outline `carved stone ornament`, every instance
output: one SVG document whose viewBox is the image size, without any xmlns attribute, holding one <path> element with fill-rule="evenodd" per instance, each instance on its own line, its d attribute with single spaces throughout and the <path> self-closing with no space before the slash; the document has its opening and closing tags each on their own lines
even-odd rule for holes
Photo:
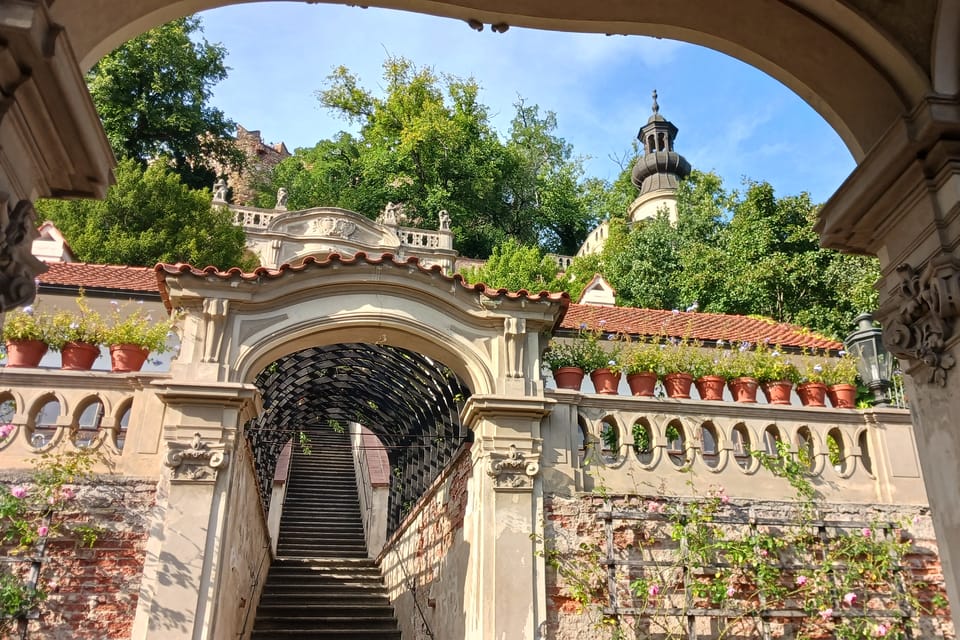
<svg viewBox="0 0 960 640">
<path fill-rule="evenodd" d="M 228 455 L 224 450 L 224 444 L 213 445 L 203 441 L 199 433 L 195 433 L 192 442 L 188 443 L 178 442 L 169 442 L 164 464 L 172 469 L 172 480 L 177 481 L 192 481 L 211 482 L 215 481 L 218 470 L 227 466 L 228 462 Z"/>
<path fill-rule="evenodd" d="M 46 266 L 31 254 L 32 242 L 37 233 L 35 227 L 33 204 L 28 200 L 20 200 L 11 211 L 8 207 L 8 195 L 0 192 L 0 312 L 5 312 L 22 305 L 30 303 L 36 296 L 36 276 L 47 270 Z"/>
<path fill-rule="evenodd" d="M 357 228 L 356 224 L 347 220 L 331 217 L 325 217 L 314 220 L 312 224 L 312 232 L 324 237 L 335 237 L 347 239 L 355 232 Z"/>
<path fill-rule="evenodd" d="M 508 454 L 501 454 L 493 453 L 486 473 L 494 479 L 494 490 L 532 490 L 534 477 L 539 473 L 540 466 L 536 460 L 528 460 L 526 454 L 518 450 L 515 445 L 510 445 Z"/>
<path fill-rule="evenodd" d="M 901 280 L 891 300 L 884 306 L 883 321 L 883 341 L 888 350 L 898 358 L 924 364 L 929 370 L 928 381 L 942 386 L 946 385 L 947 371 L 955 365 L 955 358 L 946 351 L 946 343 L 953 334 L 957 318 L 960 313 L 960 271 L 957 260 L 946 254 L 931 260 L 922 272 L 917 272 L 911 265 L 903 264 L 896 268 Z M 893 311 L 887 311 L 893 305 Z"/>
</svg>

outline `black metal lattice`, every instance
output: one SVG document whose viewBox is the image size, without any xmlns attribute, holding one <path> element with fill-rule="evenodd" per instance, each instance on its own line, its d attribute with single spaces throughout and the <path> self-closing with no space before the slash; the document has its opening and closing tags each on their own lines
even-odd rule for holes
<svg viewBox="0 0 960 640">
<path fill-rule="evenodd" d="M 262 500 L 268 506 L 278 456 L 285 445 L 303 428 L 320 425 L 342 425 L 357 422 L 372 430 L 385 446 L 391 467 L 388 531 L 393 531 L 404 515 L 446 466 L 462 443 L 469 437 L 460 424 L 460 408 L 470 393 L 466 385 L 448 367 L 427 357 L 402 348 L 385 345 L 350 343 L 306 349 L 283 357 L 267 367 L 255 381 L 262 394 L 265 413 L 247 425 L 246 432 L 254 457 Z"/>
</svg>

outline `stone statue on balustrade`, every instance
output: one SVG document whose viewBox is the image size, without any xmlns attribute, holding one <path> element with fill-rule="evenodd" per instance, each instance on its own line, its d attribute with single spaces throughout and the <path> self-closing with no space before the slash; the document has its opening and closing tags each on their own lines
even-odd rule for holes
<svg viewBox="0 0 960 640">
<path fill-rule="evenodd" d="M 213 186 L 213 197 L 212 199 L 214 203 L 226 203 L 228 186 L 225 177 L 219 177 Z"/>
<path fill-rule="evenodd" d="M 280 187 L 277 193 L 275 209 L 276 210 L 286 211 L 287 209 L 288 192 L 286 188 Z"/>
</svg>

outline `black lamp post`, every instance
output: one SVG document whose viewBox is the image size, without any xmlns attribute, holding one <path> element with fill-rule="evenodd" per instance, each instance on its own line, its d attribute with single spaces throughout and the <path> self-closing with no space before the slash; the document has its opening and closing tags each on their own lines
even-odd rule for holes
<svg viewBox="0 0 960 640">
<path fill-rule="evenodd" d="M 857 367 L 860 377 L 874 396 L 874 406 L 889 406 L 891 402 L 890 391 L 892 386 L 893 362 L 894 358 L 887 352 L 882 342 L 882 330 L 874 326 L 872 315 L 867 312 L 856 317 L 857 329 L 844 340 L 847 351 L 857 358 Z"/>
</svg>

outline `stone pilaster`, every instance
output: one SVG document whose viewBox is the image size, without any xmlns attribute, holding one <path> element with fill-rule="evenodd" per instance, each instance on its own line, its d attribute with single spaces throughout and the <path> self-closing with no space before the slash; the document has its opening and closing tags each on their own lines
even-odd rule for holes
<svg viewBox="0 0 960 640">
<path fill-rule="evenodd" d="M 218 586 L 221 578 L 228 504 L 232 487 L 232 458 L 241 425 L 253 415 L 257 407 L 257 391 L 252 385 L 230 384 L 182 384 L 160 381 L 158 394 L 165 404 L 163 433 L 166 471 L 158 490 L 156 515 L 150 527 L 144 571 L 132 637 L 137 640 L 217 638 L 213 624 L 217 612 Z"/>
<path fill-rule="evenodd" d="M 843 250 L 877 254 L 881 262 L 880 308 L 875 317 L 883 324 L 885 346 L 899 358 L 908 376 L 906 388 L 910 403 L 921 466 L 931 507 L 955 623 L 960 617 L 960 507 L 957 489 L 960 484 L 960 370 L 955 364 L 960 356 L 960 149 L 960 100 L 933 95 L 891 128 L 822 210 L 818 228 L 824 245 Z"/>
<path fill-rule="evenodd" d="M 466 638 L 478 640 L 492 640 L 502 638 L 538 638 L 540 625 L 545 621 L 546 608 L 543 560 L 536 555 L 537 545 L 530 535 L 539 534 L 542 528 L 542 488 L 539 481 L 540 463 L 540 422 L 550 409 L 551 401 L 544 398 L 514 398 L 502 396 L 473 396 L 463 412 L 463 423 L 475 433 L 475 443 L 472 449 L 475 468 L 483 471 L 474 475 L 470 489 L 475 523 L 471 533 L 472 556 L 475 564 L 470 571 L 475 584 L 466 602 Z"/>
</svg>

